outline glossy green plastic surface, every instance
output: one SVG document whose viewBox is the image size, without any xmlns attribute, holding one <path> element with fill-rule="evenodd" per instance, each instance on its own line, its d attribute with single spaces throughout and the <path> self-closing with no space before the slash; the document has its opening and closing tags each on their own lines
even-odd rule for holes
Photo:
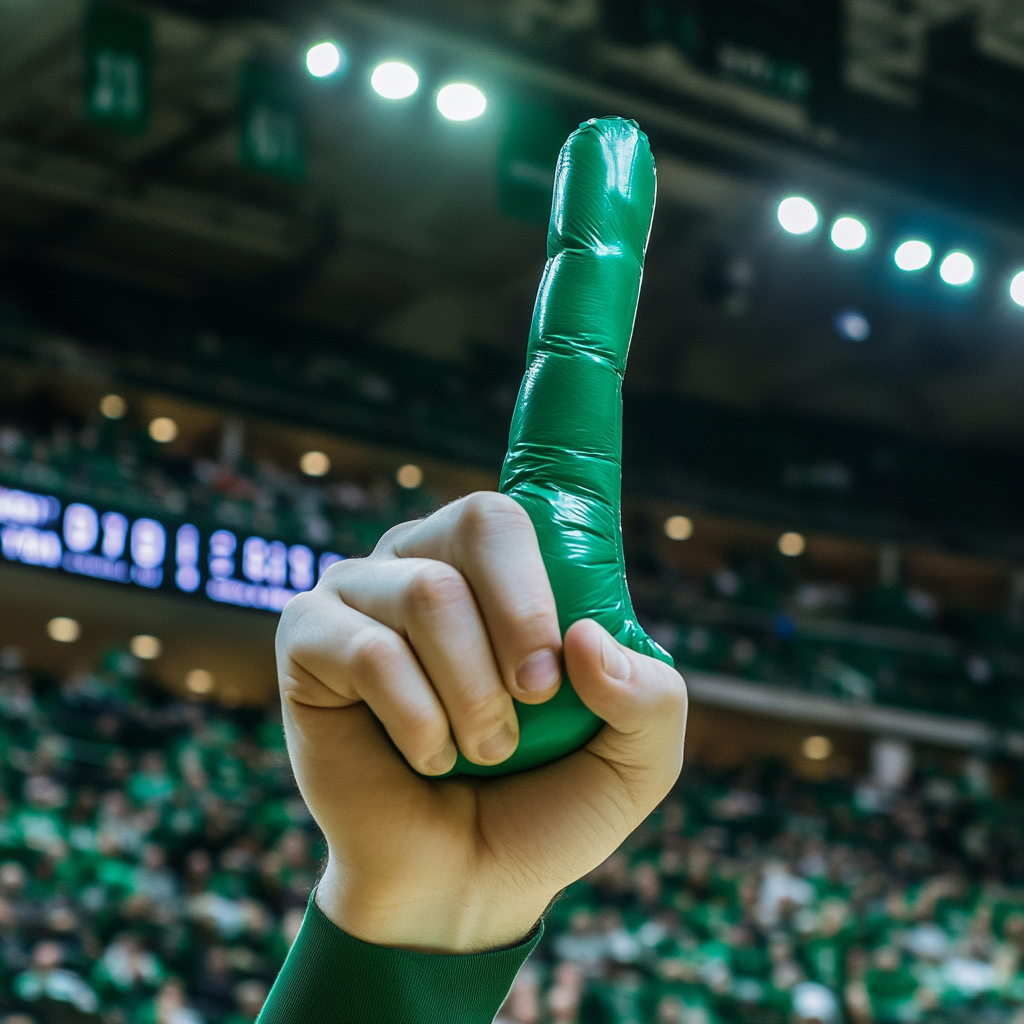
<svg viewBox="0 0 1024 1024">
<path fill-rule="evenodd" d="M 559 155 L 547 244 L 548 258 L 535 305 L 525 374 L 511 425 L 509 447 L 498 488 L 525 507 L 534 524 L 555 597 L 562 635 L 577 619 L 594 618 L 626 646 L 671 664 L 672 658 L 646 635 L 636 620 L 627 589 L 620 529 L 622 382 L 639 293 L 643 263 L 655 203 L 655 168 L 648 141 L 634 121 L 610 117 L 588 121 L 570 136 Z M 502 764 L 481 768 L 460 755 L 452 774 L 499 775 L 531 768 L 559 758 L 585 744 L 603 724 L 583 704 L 566 678 L 556 696 L 545 705 L 516 705 L 522 735 L 516 752 Z"/>
</svg>

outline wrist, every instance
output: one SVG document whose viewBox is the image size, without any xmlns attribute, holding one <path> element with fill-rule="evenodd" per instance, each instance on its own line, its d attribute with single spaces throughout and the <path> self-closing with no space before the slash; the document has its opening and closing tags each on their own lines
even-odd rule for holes
<svg viewBox="0 0 1024 1024">
<path fill-rule="evenodd" d="M 326 917 L 348 934 L 367 943 L 413 951 L 441 954 L 468 954 L 486 952 L 518 945 L 532 934 L 550 900 L 545 900 L 537 907 L 505 906 L 491 894 L 485 896 L 467 893 L 409 892 L 370 893 L 331 858 L 315 891 L 315 903 Z"/>
</svg>

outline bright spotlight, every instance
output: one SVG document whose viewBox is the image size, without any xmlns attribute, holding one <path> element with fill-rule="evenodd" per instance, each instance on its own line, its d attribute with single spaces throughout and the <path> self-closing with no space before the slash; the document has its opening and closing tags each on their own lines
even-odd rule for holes
<svg viewBox="0 0 1024 1024">
<path fill-rule="evenodd" d="M 805 234 L 813 230 L 818 225 L 819 217 L 817 209 L 810 201 L 803 197 L 793 196 L 785 199 L 779 204 L 777 215 L 780 225 L 788 232 L 794 234 Z"/>
<path fill-rule="evenodd" d="M 970 282 L 974 278 L 975 268 L 973 260 L 966 253 L 955 251 L 948 254 L 941 263 L 939 269 L 939 274 L 943 281 L 950 285 L 961 286 Z"/>
<path fill-rule="evenodd" d="M 379 64 L 375 69 L 371 78 L 371 85 L 375 92 L 385 99 L 396 100 L 407 98 L 417 91 L 419 83 L 419 77 L 413 68 L 403 62 L 389 61 Z"/>
<path fill-rule="evenodd" d="M 1009 291 L 1011 299 L 1019 306 L 1024 306 L 1024 269 L 1015 275 L 1010 282 Z"/>
<path fill-rule="evenodd" d="M 454 121 L 468 121 L 479 117 L 484 113 L 487 103 L 484 93 L 474 85 L 467 83 L 451 83 L 442 87 L 438 93 L 436 100 L 437 109 L 446 119 Z"/>
<path fill-rule="evenodd" d="M 862 248 L 867 240 L 867 227 L 861 220 L 851 216 L 844 216 L 837 219 L 833 224 L 830 235 L 832 243 L 841 250 L 852 251 Z"/>
<path fill-rule="evenodd" d="M 932 258 L 932 247 L 925 242 L 918 240 L 909 240 L 902 243 L 896 250 L 894 254 L 894 261 L 897 267 L 904 271 L 914 271 L 922 269 L 928 265 Z"/>
<path fill-rule="evenodd" d="M 834 323 L 835 329 L 839 336 L 851 342 L 863 342 L 870 336 L 871 330 L 870 323 L 861 311 L 848 309 L 837 314 Z"/>
<path fill-rule="evenodd" d="M 342 68 L 344 55 L 342 50 L 334 42 L 324 41 L 311 46 L 308 50 L 306 56 L 306 66 L 308 71 L 313 77 L 322 78 L 333 75 Z"/>
</svg>

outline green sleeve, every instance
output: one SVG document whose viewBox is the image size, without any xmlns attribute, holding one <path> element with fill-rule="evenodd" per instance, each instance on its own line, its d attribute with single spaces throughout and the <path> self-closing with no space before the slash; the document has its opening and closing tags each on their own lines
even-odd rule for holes
<svg viewBox="0 0 1024 1024">
<path fill-rule="evenodd" d="M 256 1024 L 490 1024 L 505 999 L 518 970 L 540 940 L 543 925 L 517 946 L 484 953 L 460 955 L 429 954 L 373 945 L 352 937 L 331 922 L 311 899 L 305 919 Z"/>
</svg>

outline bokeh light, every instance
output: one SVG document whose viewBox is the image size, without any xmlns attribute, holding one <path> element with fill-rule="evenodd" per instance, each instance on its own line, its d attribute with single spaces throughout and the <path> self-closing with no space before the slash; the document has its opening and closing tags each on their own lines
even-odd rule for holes
<svg viewBox="0 0 1024 1024">
<path fill-rule="evenodd" d="M 454 121 L 466 121 L 476 119 L 484 113 L 487 103 L 484 93 L 477 87 L 468 83 L 450 83 L 441 88 L 437 95 L 436 104 L 439 111 L 446 119 Z"/>
<path fill-rule="evenodd" d="M 790 531 L 781 535 L 778 541 L 778 550 L 784 555 L 788 557 L 795 557 L 801 555 L 804 551 L 806 547 L 806 542 L 804 537 L 799 533 Z"/>
<path fill-rule="evenodd" d="M 214 677 L 208 670 L 196 668 L 188 672 L 185 679 L 185 684 L 187 688 L 192 694 L 203 695 L 210 693 L 213 689 L 214 685 Z"/>
<path fill-rule="evenodd" d="M 162 643 L 157 637 L 146 634 L 140 634 L 131 638 L 129 645 L 131 652 L 137 657 L 144 660 L 153 660 L 159 658 L 162 652 Z"/>
<path fill-rule="evenodd" d="M 813 230 L 819 222 L 819 214 L 813 203 L 803 197 L 797 196 L 791 196 L 783 200 L 779 205 L 777 215 L 780 225 L 788 232 L 792 234 L 805 234 Z"/>
<path fill-rule="evenodd" d="M 77 641 L 81 634 L 81 629 L 78 621 L 69 617 L 59 616 L 50 619 L 47 625 L 47 633 L 52 640 L 63 643 L 69 643 Z"/>
<path fill-rule="evenodd" d="M 1010 283 L 1009 288 L 1009 293 L 1012 300 L 1018 305 L 1024 307 L 1024 269 L 1015 274 Z"/>
<path fill-rule="evenodd" d="M 973 279 L 975 272 L 974 261 L 966 253 L 955 251 L 948 254 L 942 261 L 939 268 L 939 275 L 945 283 L 955 286 L 962 286 L 967 284 Z"/>
<path fill-rule="evenodd" d="M 150 423 L 148 430 L 150 437 L 155 441 L 159 443 L 164 444 L 174 441 L 178 434 L 178 427 L 176 423 L 172 418 L 164 416 L 154 418 Z"/>
<path fill-rule="evenodd" d="M 122 418 L 126 414 L 127 408 L 127 404 L 125 400 L 122 396 L 115 394 L 108 394 L 101 399 L 99 403 L 99 408 L 101 413 L 105 418 L 114 420 Z"/>
<path fill-rule="evenodd" d="M 871 325 L 863 313 L 854 309 L 849 309 L 838 312 L 834 322 L 835 329 L 838 335 L 846 340 L 859 343 L 867 340 L 871 333 Z"/>
<path fill-rule="evenodd" d="M 306 66 L 311 76 L 318 78 L 328 77 L 338 72 L 342 68 L 344 60 L 344 53 L 333 41 L 323 41 L 310 47 L 306 55 Z"/>
<path fill-rule="evenodd" d="M 815 761 L 821 761 L 826 760 L 832 755 L 833 745 L 829 737 L 818 735 L 813 735 L 805 738 L 802 745 L 802 752 L 807 759 Z"/>
<path fill-rule="evenodd" d="M 332 466 L 329 456 L 322 451 L 312 450 L 304 453 L 299 460 L 300 469 L 306 476 L 321 477 L 327 474 Z"/>
<path fill-rule="evenodd" d="M 666 519 L 664 525 L 664 534 L 672 540 L 681 541 L 689 539 L 693 533 L 693 525 L 692 521 L 689 517 L 682 515 L 673 515 Z"/>
<path fill-rule="evenodd" d="M 922 269 L 928 265 L 932 258 L 932 248 L 926 242 L 914 239 L 905 241 L 894 252 L 894 262 L 899 269 L 910 272 Z"/>
<path fill-rule="evenodd" d="M 398 469 L 396 473 L 396 480 L 399 485 L 406 489 L 416 489 L 423 483 L 423 471 L 418 465 L 412 464 L 405 464 Z"/>
<path fill-rule="evenodd" d="M 391 100 L 397 100 L 407 98 L 416 92 L 419 84 L 419 77 L 412 67 L 402 62 L 394 61 L 388 61 L 380 64 L 376 67 L 371 77 L 371 86 L 381 97 Z"/>
<path fill-rule="evenodd" d="M 833 224 L 830 235 L 832 241 L 835 246 L 845 251 L 853 251 L 861 248 L 866 244 L 868 235 L 866 226 L 860 219 L 850 216 L 844 216 L 837 219 Z"/>
</svg>

